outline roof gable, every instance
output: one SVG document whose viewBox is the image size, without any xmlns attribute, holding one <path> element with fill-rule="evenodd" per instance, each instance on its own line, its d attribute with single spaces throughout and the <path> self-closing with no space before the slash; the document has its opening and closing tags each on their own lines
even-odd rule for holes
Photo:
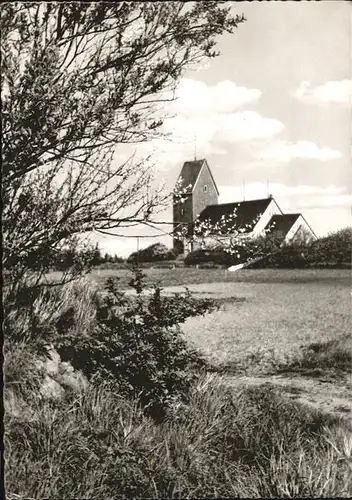
<svg viewBox="0 0 352 500">
<path fill-rule="evenodd" d="M 207 206 L 200 214 L 199 218 L 200 222 L 209 221 L 210 225 L 214 225 L 220 221 L 222 217 L 226 217 L 231 215 L 235 212 L 237 217 L 227 225 L 226 229 L 243 230 L 243 232 L 251 232 L 259 219 L 263 214 L 272 201 L 272 198 L 266 198 L 264 199 L 252 200 L 232 203 L 213 205 Z"/>
<path fill-rule="evenodd" d="M 306 224 L 308 228 L 309 228 L 315 239 L 317 239 L 317 236 L 310 225 L 307 221 L 303 215 L 304 214 L 299 214 L 302 218 Z"/>
<path fill-rule="evenodd" d="M 181 172 L 178 179 L 180 181 L 179 187 L 181 190 L 187 188 L 187 193 L 192 193 L 195 187 L 201 171 L 204 166 L 208 169 L 218 195 L 219 195 L 218 189 L 209 166 L 205 158 L 200 160 L 197 160 L 184 162 Z"/>
<path fill-rule="evenodd" d="M 285 214 L 279 215 L 277 214 L 272 216 L 272 217 L 264 229 L 271 233 L 275 232 L 279 232 L 286 236 L 288 232 L 289 232 L 293 225 L 302 214 Z"/>
</svg>

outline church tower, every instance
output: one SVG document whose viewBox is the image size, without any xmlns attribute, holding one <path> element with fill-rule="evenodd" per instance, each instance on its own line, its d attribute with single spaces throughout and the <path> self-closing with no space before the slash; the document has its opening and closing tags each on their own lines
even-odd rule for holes
<svg viewBox="0 0 352 500">
<path fill-rule="evenodd" d="M 178 189 L 183 192 L 183 201 L 180 201 L 177 196 L 174 196 L 173 213 L 173 217 L 174 233 L 182 228 L 186 228 L 188 234 L 191 234 L 193 227 L 193 223 L 200 213 L 209 205 L 213 205 L 218 204 L 218 200 L 219 192 L 209 166 L 205 158 L 201 160 L 187 161 L 183 166 L 177 182 Z M 174 250 L 179 253 L 184 253 L 193 248 L 186 248 L 185 242 L 174 237 Z"/>
</svg>

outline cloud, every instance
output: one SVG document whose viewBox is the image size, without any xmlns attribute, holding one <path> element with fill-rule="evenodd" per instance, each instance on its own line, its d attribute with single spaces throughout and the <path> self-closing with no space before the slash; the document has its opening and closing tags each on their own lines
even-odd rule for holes
<svg viewBox="0 0 352 500">
<path fill-rule="evenodd" d="M 201 157 L 211 154 L 225 154 L 228 146 L 234 143 L 270 138 L 283 130 L 284 126 L 280 121 L 273 118 L 265 117 L 254 111 L 248 110 L 239 110 L 242 106 L 257 102 L 262 94 L 261 90 L 237 85 L 234 81 L 224 80 L 212 85 L 196 80 L 184 78 L 180 82 L 175 94 L 177 100 L 170 105 L 170 117 L 164 120 L 163 132 L 168 136 L 168 140 L 163 139 L 152 142 L 151 146 L 154 154 L 158 159 L 159 164 L 164 165 L 181 161 L 186 157 L 193 157 L 196 150 Z"/>
<path fill-rule="evenodd" d="M 304 81 L 300 84 L 299 88 L 292 93 L 292 96 L 301 101 L 310 104 L 347 104 L 351 102 L 352 96 L 352 80 L 345 79 L 340 81 L 329 81 L 321 85 L 312 88 L 310 81 Z"/>
<path fill-rule="evenodd" d="M 270 138 L 282 131 L 284 127 L 282 123 L 276 119 L 263 117 L 259 113 L 252 111 L 242 111 L 242 112 L 222 114 L 220 113 L 211 113 L 206 120 L 198 117 L 187 117 L 181 114 L 174 118 L 165 121 L 165 130 L 170 136 L 179 146 L 183 144 L 190 144 L 194 145 L 196 140 L 197 147 L 202 150 L 203 154 L 208 150 L 213 153 L 223 149 L 223 145 L 227 143 L 242 142 L 251 140 L 264 139 Z"/>
<path fill-rule="evenodd" d="M 309 206 L 310 200 L 316 203 L 319 199 L 319 203 L 325 206 L 338 206 L 345 205 L 347 200 L 351 199 L 350 195 L 346 194 L 346 187 L 340 187 L 333 185 L 329 185 L 325 187 L 314 185 L 303 185 L 290 186 L 282 183 L 272 182 L 268 185 L 265 181 L 248 183 L 244 186 L 238 185 L 228 186 L 222 185 L 218 186 L 220 195 L 219 203 L 226 203 L 238 201 L 243 199 L 243 192 L 245 189 L 245 199 L 258 199 L 267 197 L 270 192 L 275 198 L 284 200 L 293 197 L 298 200 L 305 200 L 305 206 Z"/>
<path fill-rule="evenodd" d="M 263 93 L 258 89 L 253 89 L 241 86 L 237 86 L 235 82 L 228 80 L 221 81 L 212 86 L 209 86 L 203 82 L 185 78 L 181 80 L 176 92 L 176 100 L 173 106 L 175 110 L 184 114 L 193 116 L 198 115 L 202 116 L 214 113 L 230 113 L 239 107 L 252 102 L 256 102 Z"/>
<path fill-rule="evenodd" d="M 344 194 L 344 195 L 320 197 L 314 196 L 308 199 L 300 201 L 298 207 L 303 209 L 312 208 L 317 208 L 321 209 L 326 208 L 344 208 L 352 207 L 352 195 Z"/>
<path fill-rule="evenodd" d="M 256 103 L 263 93 L 258 89 L 239 86 L 234 82 L 229 80 L 220 81 L 213 85 L 208 85 L 204 82 L 185 78 L 180 81 L 175 93 L 176 100 L 164 106 L 163 111 L 168 115 L 163 121 L 162 133 L 166 134 L 164 138 L 155 139 L 138 147 L 140 154 L 152 154 L 158 166 L 161 171 L 167 170 L 170 166 L 182 162 L 185 158 L 204 157 L 213 154 L 219 155 L 227 153 L 232 144 L 263 140 L 267 140 L 273 137 L 284 129 L 284 125 L 276 118 L 261 116 L 257 111 L 240 109 L 245 105 Z"/>
<path fill-rule="evenodd" d="M 290 143 L 283 141 L 275 141 L 264 150 L 261 153 L 261 158 L 283 162 L 288 162 L 297 158 L 303 158 L 324 161 L 335 159 L 343 157 L 340 151 L 332 149 L 326 147 L 320 148 L 316 143 L 308 141 L 299 141 L 295 143 Z"/>
<path fill-rule="evenodd" d="M 206 119 L 187 117 L 181 114 L 164 122 L 163 129 L 169 138 L 159 138 L 139 146 L 138 150 L 140 154 L 152 154 L 157 164 L 161 170 L 182 161 L 186 158 L 193 158 L 195 154 L 199 157 L 204 157 L 211 154 L 225 155 L 232 144 L 270 139 L 284 129 L 283 124 L 278 120 L 261 116 L 259 113 L 251 111 L 243 111 L 238 113 L 224 114 L 213 113 Z"/>
<path fill-rule="evenodd" d="M 253 111 L 244 111 L 240 112 L 221 116 L 214 117 L 215 119 L 217 138 L 220 142 L 242 142 L 251 140 L 266 139 L 270 138 L 279 133 L 284 129 L 284 125 L 279 120 L 262 116 L 258 113 Z"/>
</svg>

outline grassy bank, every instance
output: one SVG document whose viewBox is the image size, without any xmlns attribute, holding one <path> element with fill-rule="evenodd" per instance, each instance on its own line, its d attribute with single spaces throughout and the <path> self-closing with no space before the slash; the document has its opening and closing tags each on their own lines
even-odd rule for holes
<svg viewBox="0 0 352 500">
<path fill-rule="evenodd" d="M 195 387 L 189 405 L 174 407 L 162 424 L 157 425 L 138 410 L 136 402 L 123 400 L 108 384 L 92 385 L 84 394 L 67 394 L 61 402 L 37 399 L 37 393 L 29 391 L 20 396 L 7 387 L 5 399 L 6 417 L 5 451 L 7 499 L 12 500 L 42 498 L 58 499 L 69 498 L 206 498 L 261 497 L 321 497 L 348 496 L 352 495 L 351 480 L 351 433 L 344 423 L 285 400 L 278 392 L 263 388 L 229 391 L 222 386 L 220 380 L 203 377 Z M 18 415 L 12 410 L 17 407 L 22 409 Z"/>
<path fill-rule="evenodd" d="M 153 302 L 152 316 L 146 313 L 146 304 L 132 303 L 131 297 L 111 303 L 97 301 L 97 286 L 88 279 L 81 286 L 71 285 L 54 297 L 39 297 L 27 313 L 23 310 L 13 311 L 5 324 L 13 336 L 5 349 L 5 486 L 9 500 L 84 498 L 142 498 L 325 497 L 348 496 L 352 495 L 351 476 L 352 446 L 350 425 L 344 420 L 288 400 L 283 390 L 266 387 L 225 387 L 222 377 L 206 375 L 204 367 L 192 385 L 186 399 L 178 398 L 177 391 L 170 397 L 164 418 L 158 422 L 140 407 L 141 398 L 123 396 L 116 378 L 93 377 L 88 384 L 62 384 L 50 395 L 41 389 L 48 379 L 38 347 L 45 342 L 57 343 L 69 328 L 75 348 L 87 338 L 87 351 L 92 365 L 92 346 L 106 374 L 121 362 L 140 371 L 142 360 L 146 369 L 139 379 L 143 390 L 147 374 L 152 388 L 164 389 L 164 383 L 171 375 L 178 386 L 186 371 L 180 372 L 178 351 L 171 355 L 166 333 L 158 330 L 151 337 L 143 324 L 154 325 L 154 315 L 166 321 L 171 311 L 179 318 L 190 316 L 198 305 L 190 299 L 163 303 Z M 194 342 L 198 337 L 200 351 L 212 350 L 216 346 L 231 360 L 232 353 L 247 363 L 245 345 L 270 339 L 278 351 L 296 334 L 294 345 L 299 346 L 302 339 L 313 346 L 310 351 L 300 351 L 301 358 L 292 357 L 290 369 L 300 369 L 315 360 L 315 369 L 338 362 L 341 369 L 348 369 L 349 358 L 341 356 L 346 344 L 333 343 L 328 336 L 347 325 L 346 288 L 343 275 L 335 281 L 325 274 L 314 277 L 303 273 L 274 275 L 269 277 L 256 271 L 256 282 L 232 282 L 194 287 L 200 296 L 210 295 L 223 300 L 222 309 L 202 317 L 187 319 L 185 337 Z M 169 365 L 156 367 L 160 348 L 166 349 L 175 371 L 171 373 Z M 93 344 L 91 336 L 96 327 L 99 315 L 105 326 Z M 252 356 L 248 366 L 256 366 L 259 360 Z M 128 381 L 135 385 L 134 375 L 131 371 Z M 322 325 L 330 318 L 334 325 L 334 332 L 329 324 Z M 322 336 L 327 338 L 312 338 L 312 331 Z M 316 297 L 322 302 L 317 310 Z M 136 305 L 140 314 L 136 322 Z M 288 314 L 299 309 L 299 315 Z"/>
<path fill-rule="evenodd" d="M 306 346 L 301 350 L 300 355 L 296 356 L 292 361 L 285 366 L 282 366 L 280 371 L 287 373 L 298 373 L 312 377 L 330 377 L 337 378 L 351 373 L 352 369 L 352 335 L 344 335 L 339 338 L 322 342 L 314 342 Z"/>
</svg>

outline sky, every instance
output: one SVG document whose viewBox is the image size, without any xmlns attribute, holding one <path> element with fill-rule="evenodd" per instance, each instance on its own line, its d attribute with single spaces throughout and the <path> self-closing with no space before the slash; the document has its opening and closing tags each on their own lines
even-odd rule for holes
<svg viewBox="0 0 352 500">
<path fill-rule="evenodd" d="M 337 229 L 351 225 L 352 186 L 350 141 L 351 135 L 352 62 L 352 10 L 350 2 L 338 1 L 316 2 L 233 2 L 234 12 L 245 15 L 247 21 L 240 25 L 232 35 L 224 35 L 218 39 L 219 57 L 206 61 L 195 69 L 186 71 L 177 89 L 177 99 L 169 109 L 175 116 L 165 121 L 164 130 L 170 134 L 171 140 L 160 140 L 140 147 L 140 154 L 153 151 L 157 172 L 157 179 L 165 183 L 165 188 L 171 191 L 185 161 L 207 158 L 220 193 L 219 203 L 261 198 L 272 194 L 284 212 L 301 212 L 317 235 L 322 236 Z M 138 247 L 135 235 L 139 235 L 139 249 L 159 241 L 171 248 L 172 238 L 164 234 L 171 230 L 171 226 L 161 225 L 163 231 L 144 228 L 126 230 L 126 238 L 99 235 L 98 242 L 103 251 L 126 257 Z M 164 221 L 172 221 L 172 206 L 158 218 Z"/>
</svg>

